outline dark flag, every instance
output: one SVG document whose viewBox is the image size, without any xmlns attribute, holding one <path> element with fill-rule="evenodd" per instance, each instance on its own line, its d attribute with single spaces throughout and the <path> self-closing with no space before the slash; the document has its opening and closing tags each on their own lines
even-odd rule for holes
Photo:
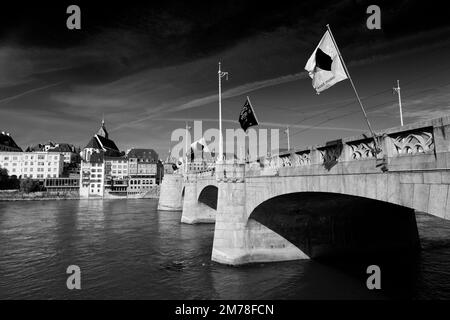
<svg viewBox="0 0 450 320">
<path fill-rule="evenodd" d="M 239 122 L 241 126 L 242 129 L 246 132 L 249 127 L 254 126 L 259 124 L 257 120 L 256 115 L 253 109 L 249 98 L 247 96 L 247 99 L 243 106 L 239 116 Z"/>
</svg>

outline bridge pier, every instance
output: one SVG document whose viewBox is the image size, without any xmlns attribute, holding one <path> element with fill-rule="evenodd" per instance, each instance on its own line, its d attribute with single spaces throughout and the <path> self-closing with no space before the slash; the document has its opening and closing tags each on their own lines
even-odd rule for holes
<svg viewBox="0 0 450 320">
<path fill-rule="evenodd" d="M 181 211 L 183 204 L 182 197 L 183 179 L 181 175 L 171 174 L 166 174 L 163 178 L 161 185 L 160 195 L 158 203 L 158 210 L 169 211 Z"/>
<path fill-rule="evenodd" d="M 248 219 L 248 214 L 246 211 L 246 185 L 244 179 L 244 164 L 217 164 L 216 173 L 219 187 L 217 212 L 212 255 L 212 260 L 216 262 L 231 265 L 239 265 L 249 263 L 284 261 L 302 259 L 308 259 L 308 256 L 288 241 L 268 228 L 254 220 Z"/>
<path fill-rule="evenodd" d="M 194 173 L 188 173 L 185 177 L 185 181 L 184 198 L 183 202 L 181 222 L 189 224 L 206 223 L 214 223 L 216 218 L 216 211 L 205 204 L 198 201 L 198 196 L 197 175 Z"/>
</svg>

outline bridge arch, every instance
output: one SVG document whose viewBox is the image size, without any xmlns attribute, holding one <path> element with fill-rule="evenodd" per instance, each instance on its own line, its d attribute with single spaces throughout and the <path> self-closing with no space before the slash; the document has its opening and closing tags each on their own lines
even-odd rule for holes
<svg viewBox="0 0 450 320">
<path fill-rule="evenodd" d="M 415 250 L 419 244 L 419 239 L 414 210 L 410 208 L 387 202 L 353 195 L 329 192 L 291 192 L 269 198 L 256 206 L 249 215 L 249 224 L 252 219 L 270 229 L 290 242 L 311 258 L 328 258 L 336 256 L 359 254 L 367 255 L 380 254 L 401 250 Z"/>
<path fill-rule="evenodd" d="M 207 186 L 203 188 L 199 194 L 198 201 L 198 202 L 202 203 L 215 210 L 217 210 L 218 192 L 218 187 L 213 185 L 207 185 Z"/>
</svg>

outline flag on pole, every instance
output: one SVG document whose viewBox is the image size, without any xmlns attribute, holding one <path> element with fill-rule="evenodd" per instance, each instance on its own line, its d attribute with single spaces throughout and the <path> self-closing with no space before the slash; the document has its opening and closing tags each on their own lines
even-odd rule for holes
<svg viewBox="0 0 450 320">
<path fill-rule="evenodd" d="M 193 142 L 190 147 L 192 148 L 190 149 L 196 151 L 200 150 L 206 152 L 210 152 L 205 139 L 204 137 L 203 137 L 198 140 Z"/>
<path fill-rule="evenodd" d="M 249 127 L 254 126 L 259 124 L 249 98 L 248 96 L 247 99 L 243 106 L 239 116 L 239 122 L 243 130 L 246 131 Z"/>
<path fill-rule="evenodd" d="M 344 68 L 337 49 L 331 36 L 329 31 L 326 31 L 319 44 L 305 65 L 305 70 L 309 72 L 309 75 L 312 79 L 312 85 L 318 94 L 323 91 L 329 88 L 338 82 L 339 82 L 348 78 Z"/>
</svg>

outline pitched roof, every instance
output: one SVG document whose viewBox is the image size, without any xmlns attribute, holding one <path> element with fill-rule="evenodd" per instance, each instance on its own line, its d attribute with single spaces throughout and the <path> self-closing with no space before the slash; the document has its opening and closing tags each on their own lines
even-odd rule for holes
<svg viewBox="0 0 450 320">
<path fill-rule="evenodd" d="M 97 135 L 101 136 L 107 139 L 109 139 L 109 136 L 107 131 L 105 125 L 104 121 L 102 121 L 102 124 L 100 128 L 97 133 Z"/>
<path fill-rule="evenodd" d="M 153 162 L 157 162 L 159 157 L 157 153 L 152 149 L 143 149 L 133 148 L 128 152 L 127 157 L 130 158 L 134 158 L 143 159 L 146 161 Z"/>
<path fill-rule="evenodd" d="M 75 148 L 71 145 L 67 143 L 58 143 L 57 146 L 52 149 L 47 150 L 50 152 L 74 152 L 74 150 Z"/>
<path fill-rule="evenodd" d="M 101 136 L 97 134 L 95 136 L 98 140 L 101 145 L 102 145 L 104 149 L 109 150 L 119 151 L 119 150 L 115 143 L 111 140 Z"/>
<path fill-rule="evenodd" d="M 15 142 L 9 134 L 6 134 L 2 132 L 0 132 L 0 145 L 2 145 L 10 148 L 17 149 L 17 151 L 22 151 L 22 150 Z"/>
<path fill-rule="evenodd" d="M 90 148 L 97 149 L 101 150 L 102 148 L 102 147 L 99 142 L 97 138 L 96 137 L 97 136 L 92 137 L 91 139 L 85 147 L 86 148 Z"/>
</svg>

